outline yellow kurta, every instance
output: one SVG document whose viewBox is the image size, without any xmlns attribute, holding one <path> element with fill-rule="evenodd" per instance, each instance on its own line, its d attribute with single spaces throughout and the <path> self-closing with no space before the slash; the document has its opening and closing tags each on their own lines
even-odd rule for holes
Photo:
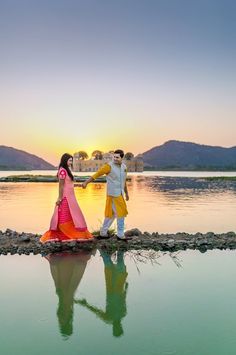
<svg viewBox="0 0 236 355">
<path fill-rule="evenodd" d="M 105 217 L 111 218 L 115 215 L 114 214 L 112 207 L 112 203 L 114 203 L 117 215 L 117 217 L 126 217 L 128 213 L 126 203 L 122 194 L 116 197 L 107 195 L 106 202 L 105 213 Z M 92 177 L 94 180 L 100 176 L 109 174 L 111 170 L 110 164 L 106 164 L 100 168 Z"/>
</svg>

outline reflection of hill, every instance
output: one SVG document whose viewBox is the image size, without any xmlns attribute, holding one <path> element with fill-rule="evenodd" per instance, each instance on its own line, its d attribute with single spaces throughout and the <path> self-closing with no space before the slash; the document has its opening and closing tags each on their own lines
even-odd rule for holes
<svg viewBox="0 0 236 355">
<path fill-rule="evenodd" d="M 145 180 L 146 186 L 151 189 L 157 191 L 162 191 L 183 190 L 181 189 L 188 190 L 212 190 L 216 192 L 221 191 L 231 190 L 236 192 L 236 181 L 232 179 L 227 180 L 221 179 L 223 180 L 212 180 L 205 178 L 180 177 L 146 177 Z"/>
</svg>

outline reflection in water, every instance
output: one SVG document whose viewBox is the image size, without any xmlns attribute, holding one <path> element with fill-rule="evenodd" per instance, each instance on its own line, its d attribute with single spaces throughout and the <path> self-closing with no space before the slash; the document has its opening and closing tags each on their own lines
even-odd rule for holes
<svg viewBox="0 0 236 355">
<path fill-rule="evenodd" d="M 180 258 L 179 257 L 181 253 L 181 251 L 173 252 L 165 252 L 153 250 L 149 249 L 151 250 L 131 250 L 126 252 L 127 257 L 128 256 L 130 260 L 134 262 L 137 270 L 140 275 L 140 271 L 139 266 L 142 263 L 146 264 L 149 263 L 153 265 L 157 264 L 157 265 L 161 266 L 161 259 L 164 257 L 168 256 L 174 263 L 178 268 L 182 268 L 182 262 Z"/>
<path fill-rule="evenodd" d="M 101 255 L 104 263 L 104 270 L 106 285 L 106 307 L 105 311 L 94 306 L 89 304 L 85 299 L 79 300 L 75 302 L 90 310 L 99 318 L 106 323 L 112 325 L 113 332 L 113 336 L 118 337 L 124 334 L 122 323 L 122 319 L 126 316 L 127 312 L 126 303 L 126 299 L 128 284 L 126 281 L 128 275 L 124 261 L 124 251 L 117 251 L 117 263 L 113 263 L 110 255 L 102 250 L 100 250 Z"/>
<path fill-rule="evenodd" d="M 135 265 L 137 271 L 140 275 L 140 265 L 143 264 L 151 263 L 152 265 L 156 264 L 161 266 L 160 261 L 161 256 L 166 254 L 165 252 L 161 252 L 153 250 L 130 250 L 126 252 L 126 254 L 129 258 Z"/>
<path fill-rule="evenodd" d="M 79 253 L 73 254 L 64 253 L 60 254 L 52 254 L 46 257 L 50 264 L 50 269 L 52 277 L 54 281 L 56 291 L 59 301 L 58 305 L 57 314 L 59 326 L 60 331 L 63 337 L 68 338 L 73 332 L 73 317 L 74 295 L 80 283 L 86 268 L 87 263 L 94 251 L 80 251 Z"/>
<path fill-rule="evenodd" d="M 147 187 L 153 191 L 172 192 L 176 195 L 176 191 L 180 191 L 183 194 L 200 194 L 208 192 L 208 193 L 215 192 L 221 192 L 230 191 L 236 193 L 236 180 L 213 180 L 200 178 L 168 177 L 156 177 L 158 176 L 150 178 L 146 177 L 144 181 Z"/>
<path fill-rule="evenodd" d="M 206 355 L 235 355 L 236 303 L 236 285 L 235 281 L 236 250 L 213 250 L 203 254 L 194 249 L 175 254 L 183 265 L 181 269 L 177 267 L 168 253 L 145 254 L 140 251 L 135 252 L 139 261 L 141 255 L 146 256 L 143 263 L 138 262 L 139 274 L 135 268 L 134 261 L 125 255 L 125 264 L 127 268 L 129 287 L 126 300 L 128 309 L 125 318 L 120 317 L 124 332 L 124 337 L 112 337 L 111 322 L 107 325 L 86 308 L 78 306 L 80 313 L 80 338 L 77 337 L 77 311 L 74 306 L 73 332 L 75 336 L 71 336 L 66 342 L 62 336 L 55 336 L 55 322 L 58 295 L 55 302 L 54 285 L 50 275 L 46 275 L 49 268 L 47 261 L 35 256 L 9 256 L 1 257 L 1 267 L 0 271 L 1 287 L 0 299 L 1 309 L 1 321 L 4 326 L 1 327 L 1 354 L 25 355 L 30 354 L 54 354 L 58 355 L 83 354 L 130 354 L 141 355 L 145 354 Z M 104 276 L 103 259 L 97 255 L 91 257 L 81 281 L 76 294 L 85 294 L 87 300 L 105 311 L 106 307 L 96 304 L 104 299 L 104 283 L 100 281 Z M 61 274 L 60 262 L 65 262 L 69 280 L 74 267 L 67 267 L 67 261 L 57 256 L 51 260 L 53 272 Z M 153 265 L 149 264 L 149 256 L 157 260 L 158 264 Z M 79 259 L 74 265 L 83 271 Z M 78 258 L 73 254 L 71 264 Z M 88 253 L 83 263 L 90 257 Z M 36 307 L 35 300 L 40 300 Z M 56 323 L 56 331 L 58 334 L 58 327 Z"/>
<path fill-rule="evenodd" d="M 128 205 L 129 213 L 126 223 L 126 229 L 137 227 L 143 231 L 166 233 L 175 233 L 179 231 L 184 231 L 190 233 L 213 231 L 217 234 L 236 229 L 235 211 L 236 207 L 236 181 L 230 180 L 211 180 L 188 178 L 179 178 L 155 176 L 132 176 L 132 180 L 128 182 L 129 197 Z M 58 193 L 56 183 L 0 183 L 0 200 L 4 201 L 0 206 L 1 223 L 0 229 L 10 228 L 19 231 L 42 233 L 48 226 L 48 218 L 52 213 Z M 91 231 L 100 229 L 100 225 L 104 215 L 104 203 L 106 196 L 106 184 L 95 184 L 89 184 L 87 189 L 76 188 L 76 196 L 81 208 L 84 212 L 88 226 Z"/>
</svg>

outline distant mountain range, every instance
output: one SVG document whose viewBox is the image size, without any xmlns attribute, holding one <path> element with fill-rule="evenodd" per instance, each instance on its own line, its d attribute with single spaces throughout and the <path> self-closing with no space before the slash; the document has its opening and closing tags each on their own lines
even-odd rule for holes
<svg viewBox="0 0 236 355">
<path fill-rule="evenodd" d="M 0 149 L 0 170 L 48 170 L 55 169 L 55 167 L 51 164 L 40 158 L 35 155 L 30 154 L 24 151 L 20 150 L 10 147 L 2 146 L 1 144 Z"/>
<path fill-rule="evenodd" d="M 153 169 L 158 170 L 158 169 L 163 170 L 236 170 L 236 146 L 230 148 L 226 148 L 215 146 L 202 145 L 189 142 L 183 142 L 174 140 L 170 140 L 163 144 L 164 145 L 157 146 L 143 153 L 144 167 L 149 170 Z"/>
<path fill-rule="evenodd" d="M 236 147 L 226 148 L 215 146 L 202 145 L 189 142 L 183 142 L 174 140 L 170 140 L 163 144 L 164 145 L 157 146 L 147 151 L 142 154 L 145 170 L 232 170 L 236 171 Z M 35 155 L 10 147 L 0 146 L 0 170 L 47 170 L 56 169 L 53 165 Z"/>
</svg>

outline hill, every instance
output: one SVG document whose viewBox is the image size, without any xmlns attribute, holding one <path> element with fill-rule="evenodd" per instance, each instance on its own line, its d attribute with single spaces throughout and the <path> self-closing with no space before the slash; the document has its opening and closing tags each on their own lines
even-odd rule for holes
<svg viewBox="0 0 236 355">
<path fill-rule="evenodd" d="M 163 144 L 164 145 L 157 146 L 143 153 L 144 166 L 146 169 L 175 170 L 236 170 L 236 146 L 230 148 L 226 148 L 217 146 L 200 145 L 195 143 L 170 140 Z"/>
<path fill-rule="evenodd" d="M 50 170 L 55 169 L 55 167 L 41 158 L 35 155 L 30 154 L 24 151 L 20 150 L 14 148 L 1 145 L 0 148 L 0 170 Z"/>
</svg>

